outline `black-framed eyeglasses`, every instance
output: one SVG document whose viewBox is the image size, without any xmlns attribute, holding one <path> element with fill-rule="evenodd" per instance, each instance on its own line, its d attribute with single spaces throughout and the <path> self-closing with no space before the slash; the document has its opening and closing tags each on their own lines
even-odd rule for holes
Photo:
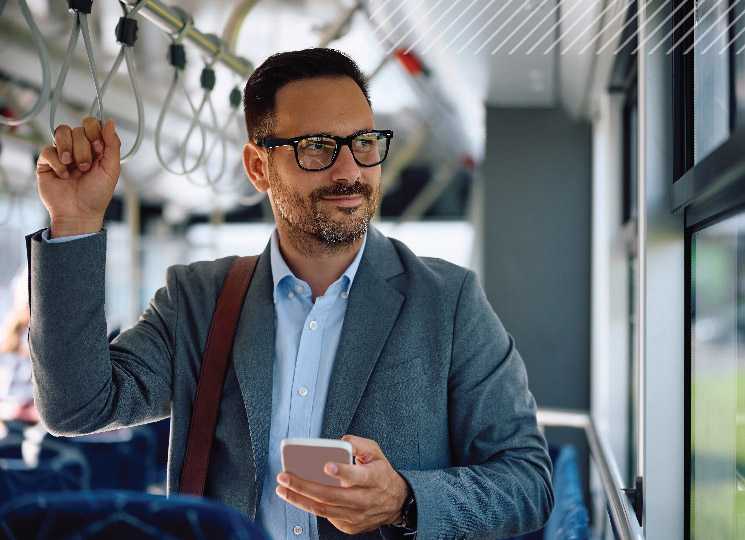
<svg viewBox="0 0 745 540">
<path fill-rule="evenodd" d="M 292 138 L 265 138 L 257 141 L 258 145 L 268 148 L 283 146 L 293 146 L 297 163 L 300 168 L 307 171 L 319 171 L 331 167 L 336 160 L 342 146 L 348 146 L 356 163 L 364 167 L 371 167 L 382 163 L 387 157 L 390 141 L 393 136 L 392 130 L 364 130 L 346 137 L 323 134 L 308 135 Z"/>
</svg>

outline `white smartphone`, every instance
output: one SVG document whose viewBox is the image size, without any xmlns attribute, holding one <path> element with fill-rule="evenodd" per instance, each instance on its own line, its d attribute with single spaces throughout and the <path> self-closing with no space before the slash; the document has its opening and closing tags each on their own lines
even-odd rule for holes
<svg viewBox="0 0 745 540">
<path fill-rule="evenodd" d="M 332 486 L 340 486 L 340 482 L 337 478 L 327 475 L 323 470 L 326 463 L 331 462 L 353 464 L 352 445 L 345 441 L 331 439 L 313 438 L 284 438 L 281 443 L 281 450 L 282 464 L 284 471 L 294 474 L 308 480 Z"/>
</svg>

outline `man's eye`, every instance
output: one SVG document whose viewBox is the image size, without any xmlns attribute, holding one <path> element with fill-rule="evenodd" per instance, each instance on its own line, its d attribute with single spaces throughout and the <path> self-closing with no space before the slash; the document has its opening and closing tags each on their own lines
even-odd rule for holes
<svg viewBox="0 0 745 540">
<path fill-rule="evenodd" d="M 354 142 L 355 148 L 362 149 L 369 149 L 377 145 L 377 139 L 373 137 L 361 137 L 355 139 Z"/>
<path fill-rule="evenodd" d="M 309 151 L 324 151 L 335 148 L 335 141 L 328 139 L 305 139 L 299 142 L 299 146 L 303 149 Z"/>
</svg>

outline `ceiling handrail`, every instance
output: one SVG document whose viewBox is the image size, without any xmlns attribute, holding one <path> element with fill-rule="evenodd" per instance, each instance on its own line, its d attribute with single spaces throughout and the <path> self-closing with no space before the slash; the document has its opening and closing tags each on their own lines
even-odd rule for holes
<svg viewBox="0 0 745 540">
<path fill-rule="evenodd" d="M 174 6 L 168 6 L 159 0 L 121 0 L 119 1 L 132 6 L 140 1 L 144 4 L 141 12 L 141 16 L 151 21 L 170 35 L 184 34 L 183 41 L 192 44 L 209 56 L 217 54 L 220 47 L 194 26 L 192 22 L 187 29 L 183 15 L 184 11 Z M 253 71 L 253 66 L 247 59 L 236 55 L 232 53 L 229 44 L 219 58 L 218 62 L 235 73 L 245 81 Z"/>
</svg>

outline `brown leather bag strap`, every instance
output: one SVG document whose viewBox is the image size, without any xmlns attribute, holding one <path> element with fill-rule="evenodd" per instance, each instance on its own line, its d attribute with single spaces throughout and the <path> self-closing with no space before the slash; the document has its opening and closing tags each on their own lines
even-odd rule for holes
<svg viewBox="0 0 745 540">
<path fill-rule="evenodd" d="M 199 379 L 180 482 L 179 494 L 203 496 L 205 482 L 218 411 L 228 363 L 238 319 L 245 296 L 259 256 L 236 258 L 229 269 L 218 298 L 207 341 Z"/>
</svg>

